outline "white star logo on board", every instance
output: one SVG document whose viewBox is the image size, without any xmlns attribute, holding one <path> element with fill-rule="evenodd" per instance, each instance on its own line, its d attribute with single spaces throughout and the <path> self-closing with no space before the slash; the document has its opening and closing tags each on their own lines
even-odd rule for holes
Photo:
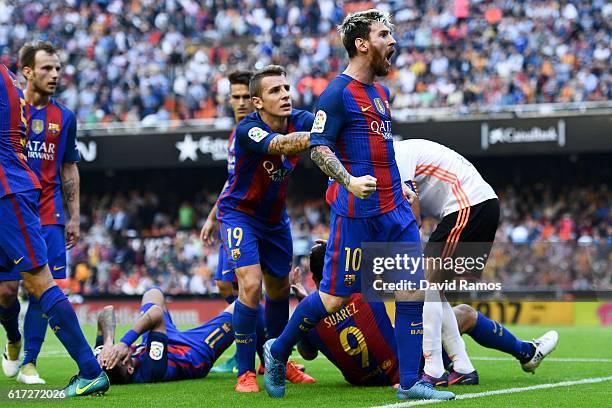
<svg viewBox="0 0 612 408">
<path fill-rule="evenodd" d="M 182 141 L 180 141 L 175 144 L 177 149 L 180 151 L 179 157 L 179 161 L 183 162 L 188 159 L 193 161 L 197 161 L 198 157 L 197 150 L 199 146 L 198 142 L 194 141 L 192 135 L 189 133 L 187 133 Z"/>
</svg>

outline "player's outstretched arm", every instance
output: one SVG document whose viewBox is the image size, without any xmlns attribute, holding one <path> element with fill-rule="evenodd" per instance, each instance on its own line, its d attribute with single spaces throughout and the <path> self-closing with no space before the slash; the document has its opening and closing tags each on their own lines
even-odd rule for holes
<svg viewBox="0 0 612 408">
<path fill-rule="evenodd" d="M 271 140 L 268 146 L 268 154 L 285 155 L 293 155 L 302 152 L 310 147 L 310 132 L 294 132 L 286 135 L 277 135 Z"/>
<path fill-rule="evenodd" d="M 80 237 L 80 178 L 77 165 L 78 164 L 66 162 L 68 163 L 63 163 L 61 173 L 62 184 L 66 205 L 71 219 L 66 223 L 66 245 L 67 249 L 73 248 L 76 244 Z"/>
<path fill-rule="evenodd" d="M 113 346 L 108 360 L 107 367 L 108 369 L 112 369 L 121 361 L 127 362 L 130 357 L 130 350 L 129 346 L 142 334 L 149 331 L 154 331 L 166 334 L 166 327 L 162 308 L 157 305 L 153 305 L 143 314 L 136 321 L 133 328 L 126 333 L 118 343 Z"/>
<path fill-rule="evenodd" d="M 369 175 L 358 177 L 351 176 L 331 149 L 326 146 L 321 145 L 311 148 L 311 158 L 324 173 L 344 187 L 358 198 L 364 199 L 368 197 L 376 191 L 376 178 Z"/>
</svg>

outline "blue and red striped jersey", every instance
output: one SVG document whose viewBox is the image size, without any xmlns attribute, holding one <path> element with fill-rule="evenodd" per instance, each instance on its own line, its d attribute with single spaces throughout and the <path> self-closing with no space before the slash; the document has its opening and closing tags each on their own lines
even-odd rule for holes
<svg viewBox="0 0 612 408">
<path fill-rule="evenodd" d="M 167 364 L 163 377 L 154 381 L 170 381 L 199 378 L 205 377 L 212 366 L 210 357 L 201 355 L 198 350 L 189 345 L 176 343 L 170 338 L 167 346 L 168 356 Z M 147 383 L 152 382 L 150 378 L 150 373 L 140 370 L 143 361 L 150 351 L 146 343 L 133 347 L 132 357 L 135 369 L 134 378 L 134 382 L 139 383 Z"/>
<path fill-rule="evenodd" d="M 213 319 L 200 326 L 184 331 L 178 330 L 172 321 L 170 313 L 166 309 L 163 314 L 166 325 L 166 334 L 154 331 L 148 331 L 142 335 L 142 343 L 137 346 L 132 346 L 132 359 L 134 368 L 133 383 L 149 383 L 161 381 L 170 381 L 205 377 L 216 360 L 234 342 L 234 338 L 231 323 L 232 315 L 225 311 Z M 149 306 L 154 304 L 150 303 L 141 307 L 141 315 Z M 163 357 L 167 352 L 167 358 Z"/>
<path fill-rule="evenodd" d="M 326 317 L 312 330 L 306 336 L 307 346 L 312 346 L 323 353 L 342 373 L 349 383 L 359 385 L 392 385 L 399 382 L 399 363 L 396 354 L 396 342 L 393 328 L 383 302 L 367 303 L 359 293 L 352 295 L 348 304 L 341 310 Z"/>
<path fill-rule="evenodd" d="M 227 186 L 222 193 L 218 202 L 218 218 L 223 220 L 223 214 L 229 211 L 240 211 L 266 222 L 276 223 L 287 217 L 285 200 L 289 174 L 293 171 L 298 162 L 299 156 L 289 156 L 268 154 L 268 146 L 270 142 L 278 133 L 272 132 L 269 126 L 265 124 L 258 113 L 254 112 L 245 117 L 236 128 L 234 147 L 234 172 L 229 174 Z M 293 109 L 289 121 L 287 133 L 299 131 L 309 131 L 312 126 L 314 117 L 310 112 Z M 228 171 L 231 163 L 228 159 Z"/>
<path fill-rule="evenodd" d="M 47 106 L 39 110 L 29 104 L 27 108 L 28 132 L 28 141 L 26 147 L 28 163 L 39 179 L 42 189 L 40 200 L 40 211 L 41 225 L 65 224 L 62 197 L 62 185 L 60 174 L 62 164 L 78 162 L 80 158 L 76 142 L 77 123 L 75 115 L 67 108 L 52 98 Z"/>
<path fill-rule="evenodd" d="M 318 104 L 311 136 L 311 146 L 323 145 L 331 148 L 350 174 L 356 177 L 371 175 L 377 179 L 377 191 L 366 199 L 359 199 L 335 181 L 330 180 L 326 196 L 327 201 L 337 214 L 353 218 L 373 217 L 391 211 L 403 202 L 401 180 L 394 153 L 388 89 L 375 81 L 372 85 L 364 84 L 342 73 L 332 81 L 321 95 Z"/>
<path fill-rule="evenodd" d="M 22 90 L 18 87 L 15 77 L 4 65 L 0 63 L 0 197 L 29 190 L 41 188 L 38 179 L 28 165 L 25 148 L 27 141 L 26 131 L 27 125 L 25 109 L 26 103 Z"/>
</svg>

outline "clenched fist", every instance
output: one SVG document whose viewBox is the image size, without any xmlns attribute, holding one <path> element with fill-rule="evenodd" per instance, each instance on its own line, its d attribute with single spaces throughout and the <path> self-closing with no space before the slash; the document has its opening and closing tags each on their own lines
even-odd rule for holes
<svg viewBox="0 0 612 408">
<path fill-rule="evenodd" d="M 348 191 L 355 195 L 357 197 L 363 199 L 367 198 L 376 191 L 377 183 L 377 179 L 369 175 L 358 177 L 351 177 L 349 183 L 347 187 Z"/>
</svg>

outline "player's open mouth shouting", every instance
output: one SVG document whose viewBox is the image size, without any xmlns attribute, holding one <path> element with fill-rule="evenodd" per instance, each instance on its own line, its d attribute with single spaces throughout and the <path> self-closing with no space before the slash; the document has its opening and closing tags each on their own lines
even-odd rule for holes
<svg viewBox="0 0 612 408">
<path fill-rule="evenodd" d="M 394 54 L 395 54 L 395 48 L 393 47 L 391 47 L 388 51 L 385 56 L 385 58 L 388 68 L 392 67 L 391 66 L 391 59 Z"/>
</svg>

